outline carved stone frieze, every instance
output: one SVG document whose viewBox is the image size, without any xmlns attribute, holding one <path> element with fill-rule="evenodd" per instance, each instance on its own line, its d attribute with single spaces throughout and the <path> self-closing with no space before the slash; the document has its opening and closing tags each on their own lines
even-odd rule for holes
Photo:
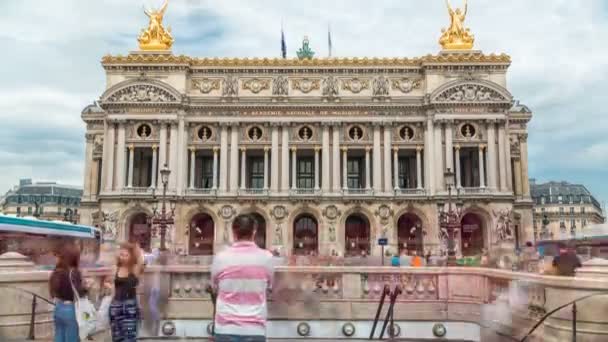
<svg viewBox="0 0 608 342">
<path fill-rule="evenodd" d="M 292 81 L 292 89 L 301 91 L 301 92 L 306 94 L 309 93 L 314 90 L 319 90 L 320 88 L 320 80 L 318 79 L 313 79 L 304 78 L 300 79 L 296 79 Z"/>
<path fill-rule="evenodd" d="M 420 88 L 422 81 L 421 79 L 403 78 L 399 79 L 393 79 L 392 82 L 392 87 L 393 89 L 401 91 L 403 93 L 409 93 L 416 89 Z"/>
<path fill-rule="evenodd" d="M 217 79 L 213 79 L 203 78 L 205 79 L 197 80 L 193 80 L 192 82 L 193 88 L 198 89 L 201 93 L 206 94 L 208 94 L 214 90 L 219 90 L 220 86 L 221 80 Z"/>
<path fill-rule="evenodd" d="M 120 89 L 109 97 L 106 102 L 133 103 L 149 102 L 154 103 L 175 102 L 179 100 L 171 93 L 157 86 L 144 84 L 136 84 L 138 85 L 133 85 Z"/>
<path fill-rule="evenodd" d="M 288 96 L 289 88 L 289 81 L 287 77 L 283 76 L 279 76 L 273 79 L 273 83 L 272 94 L 275 96 Z"/>
<path fill-rule="evenodd" d="M 342 88 L 343 90 L 347 90 L 354 94 L 357 94 L 366 89 L 369 89 L 370 85 L 370 84 L 369 80 L 365 79 L 353 78 L 354 79 L 344 80 L 342 82 Z"/>
<path fill-rule="evenodd" d="M 224 80 L 223 83 L 222 92 L 222 96 L 227 97 L 234 97 L 238 96 L 238 77 L 232 75 L 228 75 Z"/>
<path fill-rule="evenodd" d="M 333 76 L 329 76 L 323 80 L 323 87 L 322 92 L 323 96 L 332 97 L 337 97 L 339 94 L 339 87 L 338 80 Z"/>
<path fill-rule="evenodd" d="M 242 85 L 242 89 L 244 90 L 248 90 L 255 94 L 257 94 L 264 90 L 269 89 L 270 87 L 270 80 L 268 79 L 264 79 L 252 78 L 254 79 L 249 79 L 244 81 Z"/>
<path fill-rule="evenodd" d="M 494 239 L 494 243 L 497 243 L 505 241 L 512 241 L 514 238 L 514 233 L 512 225 L 513 219 L 513 211 L 508 209 L 504 209 L 497 212 L 493 210 L 492 213 L 495 219 L 495 224 L 493 234 Z"/>
<path fill-rule="evenodd" d="M 389 81 L 386 77 L 382 76 L 378 76 L 380 77 L 375 78 L 373 82 L 372 91 L 373 96 L 380 97 L 388 96 L 389 94 Z"/>
<path fill-rule="evenodd" d="M 499 102 L 510 101 L 499 93 L 494 90 L 482 85 L 474 84 L 465 84 L 448 89 L 435 98 L 437 102 Z"/>
</svg>

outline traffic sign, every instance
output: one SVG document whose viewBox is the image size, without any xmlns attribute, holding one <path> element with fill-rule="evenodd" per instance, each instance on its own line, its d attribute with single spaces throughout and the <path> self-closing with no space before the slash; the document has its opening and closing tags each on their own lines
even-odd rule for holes
<svg viewBox="0 0 608 342">
<path fill-rule="evenodd" d="M 389 245 L 388 244 L 388 238 L 379 238 L 378 241 L 378 245 L 383 246 Z"/>
</svg>

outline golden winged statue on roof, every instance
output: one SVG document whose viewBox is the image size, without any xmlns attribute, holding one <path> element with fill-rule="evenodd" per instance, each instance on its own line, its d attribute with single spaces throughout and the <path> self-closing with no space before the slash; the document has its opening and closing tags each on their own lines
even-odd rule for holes
<svg viewBox="0 0 608 342">
<path fill-rule="evenodd" d="M 161 51 L 170 50 L 174 40 L 172 36 L 170 27 L 165 29 L 162 22 L 165 13 L 168 6 L 168 0 L 165 0 L 160 9 L 156 10 L 148 10 L 144 8 L 144 12 L 149 18 L 149 25 L 147 29 L 143 29 L 138 39 L 140 49 L 148 51 Z"/>
<path fill-rule="evenodd" d="M 451 5 L 449 0 L 446 0 L 446 3 L 450 17 L 450 26 L 446 29 L 442 29 L 442 35 L 439 41 L 444 50 L 469 50 L 473 48 L 474 38 L 469 29 L 464 27 L 464 21 L 465 21 L 468 9 L 468 5 L 467 0 L 464 3 L 464 10 L 457 8 L 454 10 Z"/>
</svg>

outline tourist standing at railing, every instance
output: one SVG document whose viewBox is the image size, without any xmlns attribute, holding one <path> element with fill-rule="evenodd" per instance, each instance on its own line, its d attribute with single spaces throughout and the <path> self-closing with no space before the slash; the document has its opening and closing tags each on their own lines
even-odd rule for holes
<svg viewBox="0 0 608 342">
<path fill-rule="evenodd" d="M 211 278 L 214 289 L 217 293 L 216 311 L 214 323 L 215 337 L 215 342 L 231 342 L 246 341 L 251 342 L 266 341 L 267 297 L 267 292 L 271 287 L 274 271 L 272 254 L 268 251 L 259 248 L 254 242 L 257 225 L 256 221 L 248 215 L 237 217 L 233 230 L 235 242 L 232 246 L 217 254 L 214 258 L 211 270 Z"/>
<path fill-rule="evenodd" d="M 55 300 L 54 321 L 55 333 L 54 338 L 54 342 L 79 342 L 79 330 L 75 311 L 74 300 L 75 302 L 73 285 L 79 295 L 84 296 L 87 291 L 84 286 L 81 273 L 79 269 L 80 257 L 80 251 L 74 243 L 66 243 L 58 252 L 58 260 L 55 269 L 51 275 L 49 282 L 49 290 L 51 297 Z"/>
<path fill-rule="evenodd" d="M 144 263 L 144 256 L 141 250 L 137 244 L 125 243 L 120 246 L 119 253 L 117 259 L 117 269 L 114 280 L 114 291 L 113 300 L 109 310 L 112 339 L 113 342 L 135 342 L 137 338 L 138 328 L 140 317 L 140 311 L 137 299 L 137 287 L 139 284 L 139 277 L 143 271 Z"/>
</svg>

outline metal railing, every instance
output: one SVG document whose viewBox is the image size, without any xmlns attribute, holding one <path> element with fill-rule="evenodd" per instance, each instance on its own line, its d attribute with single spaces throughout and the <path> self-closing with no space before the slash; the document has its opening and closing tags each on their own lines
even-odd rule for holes
<svg viewBox="0 0 608 342">
<path fill-rule="evenodd" d="M 385 285 L 382 293 L 377 311 L 372 326 L 369 339 L 373 341 L 375 332 L 386 296 L 389 295 L 389 306 L 381 329 L 379 339 L 382 340 L 388 325 L 388 330 L 389 338 L 393 338 L 397 336 L 394 323 L 394 308 L 397 298 L 402 292 L 401 285 L 396 285 L 392 292 L 389 285 Z"/>
<path fill-rule="evenodd" d="M 35 340 L 35 326 L 36 310 L 38 303 L 37 299 L 39 299 L 53 306 L 56 305 L 52 301 L 41 296 L 33 292 L 23 289 L 15 287 L 3 285 L 0 285 L 0 288 L 10 289 L 19 291 L 27 294 L 32 296 L 32 302 L 31 306 L 30 319 L 28 336 L 27 340 Z"/>
<path fill-rule="evenodd" d="M 576 303 L 592 297 L 608 295 L 608 292 L 598 293 L 592 294 L 578 298 L 573 301 L 566 303 L 545 314 L 519 342 L 525 342 L 543 322 L 555 313 L 568 306 L 572 305 L 572 341 L 576 342 L 577 338 L 577 310 Z"/>
<path fill-rule="evenodd" d="M 399 189 L 395 189 L 395 195 L 398 196 L 415 196 L 426 195 L 426 191 L 425 189 L 411 188 L 397 188 Z"/>
<path fill-rule="evenodd" d="M 348 196 L 373 196 L 375 192 L 371 189 L 361 188 L 350 188 L 348 189 L 343 189 L 343 195 Z"/>
<path fill-rule="evenodd" d="M 190 189 L 186 189 L 186 195 L 195 195 L 210 196 L 214 196 L 217 194 L 217 190 L 212 188 L 188 188 Z"/>
<path fill-rule="evenodd" d="M 246 189 L 240 189 L 238 190 L 238 194 L 242 196 L 268 196 L 270 190 L 266 189 L 248 188 Z"/>
</svg>

